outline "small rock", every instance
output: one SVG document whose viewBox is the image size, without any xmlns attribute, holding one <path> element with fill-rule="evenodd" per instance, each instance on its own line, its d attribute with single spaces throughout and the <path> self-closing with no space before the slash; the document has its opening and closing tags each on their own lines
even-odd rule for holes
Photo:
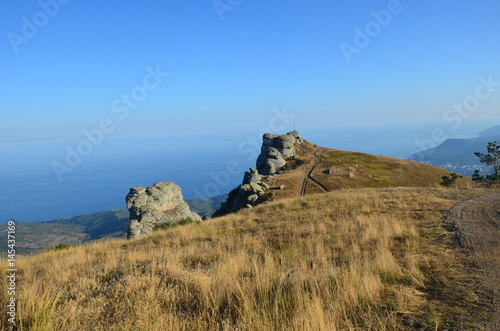
<svg viewBox="0 0 500 331">
<path fill-rule="evenodd" d="M 261 186 L 261 185 L 254 182 L 253 182 L 249 184 L 251 187 L 254 193 L 259 195 L 260 196 L 264 195 L 265 189 L 265 188 Z"/>
<path fill-rule="evenodd" d="M 251 188 L 250 184 L 243 184 L 245 185 L 241 185 L 240 188 L 241 189 L 245 191 L 250 191 L 252 190 L 252 186 Z"/>
<path fill-rule="evenodd" d="M 250 195 L 247 199 L 247 201 L 252 202 L 256 202 L 258 200 L 259 196 L 257 194 L 254 194 Z"/>
</svg>

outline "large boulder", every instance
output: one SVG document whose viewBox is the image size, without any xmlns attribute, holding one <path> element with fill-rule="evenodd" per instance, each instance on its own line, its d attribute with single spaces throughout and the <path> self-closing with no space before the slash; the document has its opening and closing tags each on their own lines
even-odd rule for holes
<svg viewBox="0 0 500 331">
<path fill-rule="evenodd" d="M 152 231 L 159 226 L 165 225 L 174 224 L 180 221 L 190 219 L 197 222 L 202 221 L 199 215 L 191 211 L 183 198 L 180 187 L 172 182 L 159 182 L 148 188 L 142 187 L 137 187 L 131 188 L 129 193 L 126 198 L 127 207 L 129 210 L 130 215 L 128 233 L 128 238 L 139 238 L 151 234 Z"/>
<path fill-rule="evenodd" d="M 272 147 L 266 147 L 268 148 L 262 151 L 257 162 L 257 167 L 260 174 L 271 175 L 277 173 L 280 168 L 286 165 L 286 162 L 282 155 L 276 148 Z"/>
<path fill-rule="evenodd" d="M 305 142 L 304 141 L 303 138 L 302 138 L 300 133 L 298 131 L 294 130 L 295 131 L 292 131 L 286 134 L 288 135 L 295 138 L 296 142 L 301 143 Z"/>
<path fill-rule="evenodd" d="M 263 141 L 261 149 L 261 153 L 258 158 L 256 163 L 256 167 L 260 175 L 272 175 L 277 173 L 279 169 L 286 164 L 286 160 L 295 157 L 296 155 L 295 143 L 302 141 L 299 132 L 294 131 L 284 135 L 279 135 L 268 133 L 263 136 Z"/>
</svg>

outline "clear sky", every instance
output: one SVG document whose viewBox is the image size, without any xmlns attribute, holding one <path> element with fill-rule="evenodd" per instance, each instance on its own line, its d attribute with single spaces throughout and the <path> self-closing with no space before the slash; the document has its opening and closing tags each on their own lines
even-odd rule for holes
<svg viewBox="0 0 500 331">
<path fill-rule="evenodd" d="M 500 82 L 500 1 L 494 0 L 426 1 L 422 0 L 382 1 L 323 0 L 303 1 L 292 0 L 150 1 L 41 0 L 37 1 L 4 0 L 0 4 L 0 47 L 1 99 L 0 143 L 71 139 L 78 139 L 84 130 L 98 128 L 102 119 L 111 119 L 105 125 L 115 137 L 186 133 L 198 131 L 246 130 L 267 126 L 273 109 L 286 109 L 295 115 L 295 124 L 306 128 L 337 126 L 422 123 L 458 124 L 457 115 L 466 120 L 489 120 L 498 125 L 500 100 L 499 85 L 469 114 L 448 113 L 447 122 L 442 118 L 449 108 L 475 93 L 480 77 Z M 137 96 L 127 103 L 120 98 L 133 92 Z M 149 71 L 157 71 L 155 80 Z"/>
<path fill-rule="evenodd" d="M 350 0 L 209 0 L 197 1 L 175 0 L 40 0 L 36 1 L 4 0 L 0 2 L 0 155 L 0 222 L 12 218 L 24 221 L 46 220 L 109 209 L 124 208 L 124 197 L 131 186 L 150 185 L 157 180 L 171 180 L 181 185 L 187 198 L 197 197 L 197 189 L 207 196 L 225 193 L 241 181 L 242 172 L 254 163 L 260 147 L 260 136 L 267 131 L 282 133 L 292 130 L 294 123 L 308 140 L 328 147 L 405 157 L 412 152 L 434 147 L 448 137 L 475 133 L 500 123 L 500 1 Z M 238 161 L 241 169 L 222 185 L 212 174 L 224 172 L 230 161 Z M 205 192 L 205 188 L 218 184 L 217 191 Z"/>
</svg>

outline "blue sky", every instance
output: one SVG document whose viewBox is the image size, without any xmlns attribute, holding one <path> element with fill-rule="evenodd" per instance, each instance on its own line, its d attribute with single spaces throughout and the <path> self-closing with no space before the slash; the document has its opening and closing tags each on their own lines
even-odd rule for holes
<svg viewBox="0 0 500 331">
<path fill-rule="evenodd" d="M 473 134 L 500 123 L 499 109 L 500 103 L 500 2 L 496 0 L 425 1 L 421 0 L 325 1 L 265 0 L 146 1 L 44 0 L 34 1 L 2 0 L 0 4 L 0 153 L 3 161 L 0 165 L 0 222 L 12 218 L 24 221 L 44 220 L 124 207 L 123 199 L 131 186 L 148 185 L 159 180 L 171 180 L 179 184 L 188 198 L 196 197 L 195 191 L 214 184 L 209 173 L 225 171 L 227 162 L 238 161 L 242 170 L 214 194 L 225 193 L 241 181 L 242 172 L 254 163 L 264 131 L 286 132 L 296 126 L 308 139 L 324 146 L 406 158 L 411 152 L 437 146 L 445 137 Z M 24 208 L 28 200 L 33 208 Z"/>
<path fill-rule="evenodd" d="M 285 107 L 296 116 L 296 125 L 308 128 L 383 124 L 443 123 L 443 112 L 473 93 L 480 75 L 500 82 L 500 19 L 500 4 L 497 0 L 425 1 L 302 1 L 224 0 L 216 3 L 227 10 L 220 16 L 212 1 L 67 1 L 63 4 L 53 0 L 30 1 L 4 0 L 0 5 L 1 109 L 0 142 L 9 142 L 78 139 L 84 129 L 95 128 L 102 118 L 111 118 L 116 126 L 112 136 L 141 136 L 205 131 L 244 130 L 266 126 L 273 109 Z M 158 68 L 170 74 L 121 122 L 112 111 L 113 101 L 142 83 L 147 72 L 146 67 Z M 340 47 L 342 42 L 354 45 L 356 26 L 363 31 L 374 19 L 372 12 L 387 11 L 397 7 L 386 26 L 380 25 L 368 45 L 352 56 L 349 64 Z M 500 90 L 492 94 L 467 120 L 499 120 Z M 40 26 L 26 38 L 26 21 Z M 25 44 L 12 42 L 13 34 L 24 38 Z"/>
</svg>

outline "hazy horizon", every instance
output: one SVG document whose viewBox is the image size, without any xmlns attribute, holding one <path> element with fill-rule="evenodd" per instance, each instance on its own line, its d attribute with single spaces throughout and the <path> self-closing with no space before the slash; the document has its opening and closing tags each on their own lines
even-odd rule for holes
<svg viewBox="0 0 500 331">
<path fill-rule="evenodd" d="M 2 86 L 0 133 L 0 152 L 4 158 L 0 171 L 1 185 L 0 219 L 41 220 L 63 217 L 76 210 L 87 212 L 119 205 L 129 185 L 150 185 L 152 180 L 177 180 L 184 185 L 186 198 L 194 197 L 195 181 L 204 181 L 210 171 L 219 171 L 230 160 L 236 160 L 246 167 L 253 165 L 254 150 L 263 131 L 284 133 L 296 127 L 310 140 L 325 146 L 404 158 L 413 152 L 436 146 L 446 138 L 471 136 L 483 129 L 499 124 L 500 84 L 499 2 L 494 0 L 433 3 L 407 0 L 336 2 L 322 0 L 309 3 L 294 1 L 208 1 L 199 3 L 152 1 L 146 3 L 138 1 L 116 2 L 45 0 L 26 2 L 8 0 L 0 3 L 0 43 Z M 93 185 L 100 192 L 89 205 L 77 206 L 75 200 L 89 195 Z M 189 151 L 206 155 L 205 168 L 189 158 Z M 157 165 L 148 176 L 141 177 L 136 167 Z M 170 167 L 163 173 L 157 172 L 163 159 Z M 241 179 L 241 175 L 231 176 L 229 187 Z M 210 151 L 214 142 L 225 149 Z M 202 169 L 196 176 L 183 172 Z M 252 140 L 238 149 L 250 136 Z M 109 194 L 121 195 L 107 200 Z"/>
<path fill-rule="evenodd" d="M 251 132 L 199 133 L 199 134 L 116 139 L 104 141 L 94 153 L 83 160 L 72 172 L 62 174 L 60 181 L 51 164 L 55 161 L 64 162 L 67 147 L 77 146 L 78 141 L 63 141 L 46 143 L 13 145 L 8 149 L 3 149 L 4 157 L 11 160 L 11 169 L 7 163 L 0 166 L 0 179 L 4 189 L 0 194 L 0 223 L 12 218 L 21 221 L 45 221 L 113 209 L 126 209 L 125 197 L 132 186 L 149 186 L 158 181 L 173 181 L 180 186 L 186 199 L 214 196 L 227 193 L 241 182 L 245 170 L 254 166 L 260 146 L 262 132 L 269 128 Z M 306 139 L 321 146 L 401 158 L 405 158 L 419 146 L 414 142 L 428 140 L 432 131 L 439 127 L 438 123 L 425 125 L 317 129 L 297 128 Z M 471 137 L 492 125 L 482 122 L 463 126 L 461 130 L 445 132 L 452 138 L 464 138 Z M 236 170 L 229 173 L 226 168 L 234 162 Z M 14 159 L 21 149 L 24 158 Z M 29 200 L 30 208 L 22 208 Z M 284 133 L 294 128 L 290 128 L 277 133 Z"/>
</svg>

